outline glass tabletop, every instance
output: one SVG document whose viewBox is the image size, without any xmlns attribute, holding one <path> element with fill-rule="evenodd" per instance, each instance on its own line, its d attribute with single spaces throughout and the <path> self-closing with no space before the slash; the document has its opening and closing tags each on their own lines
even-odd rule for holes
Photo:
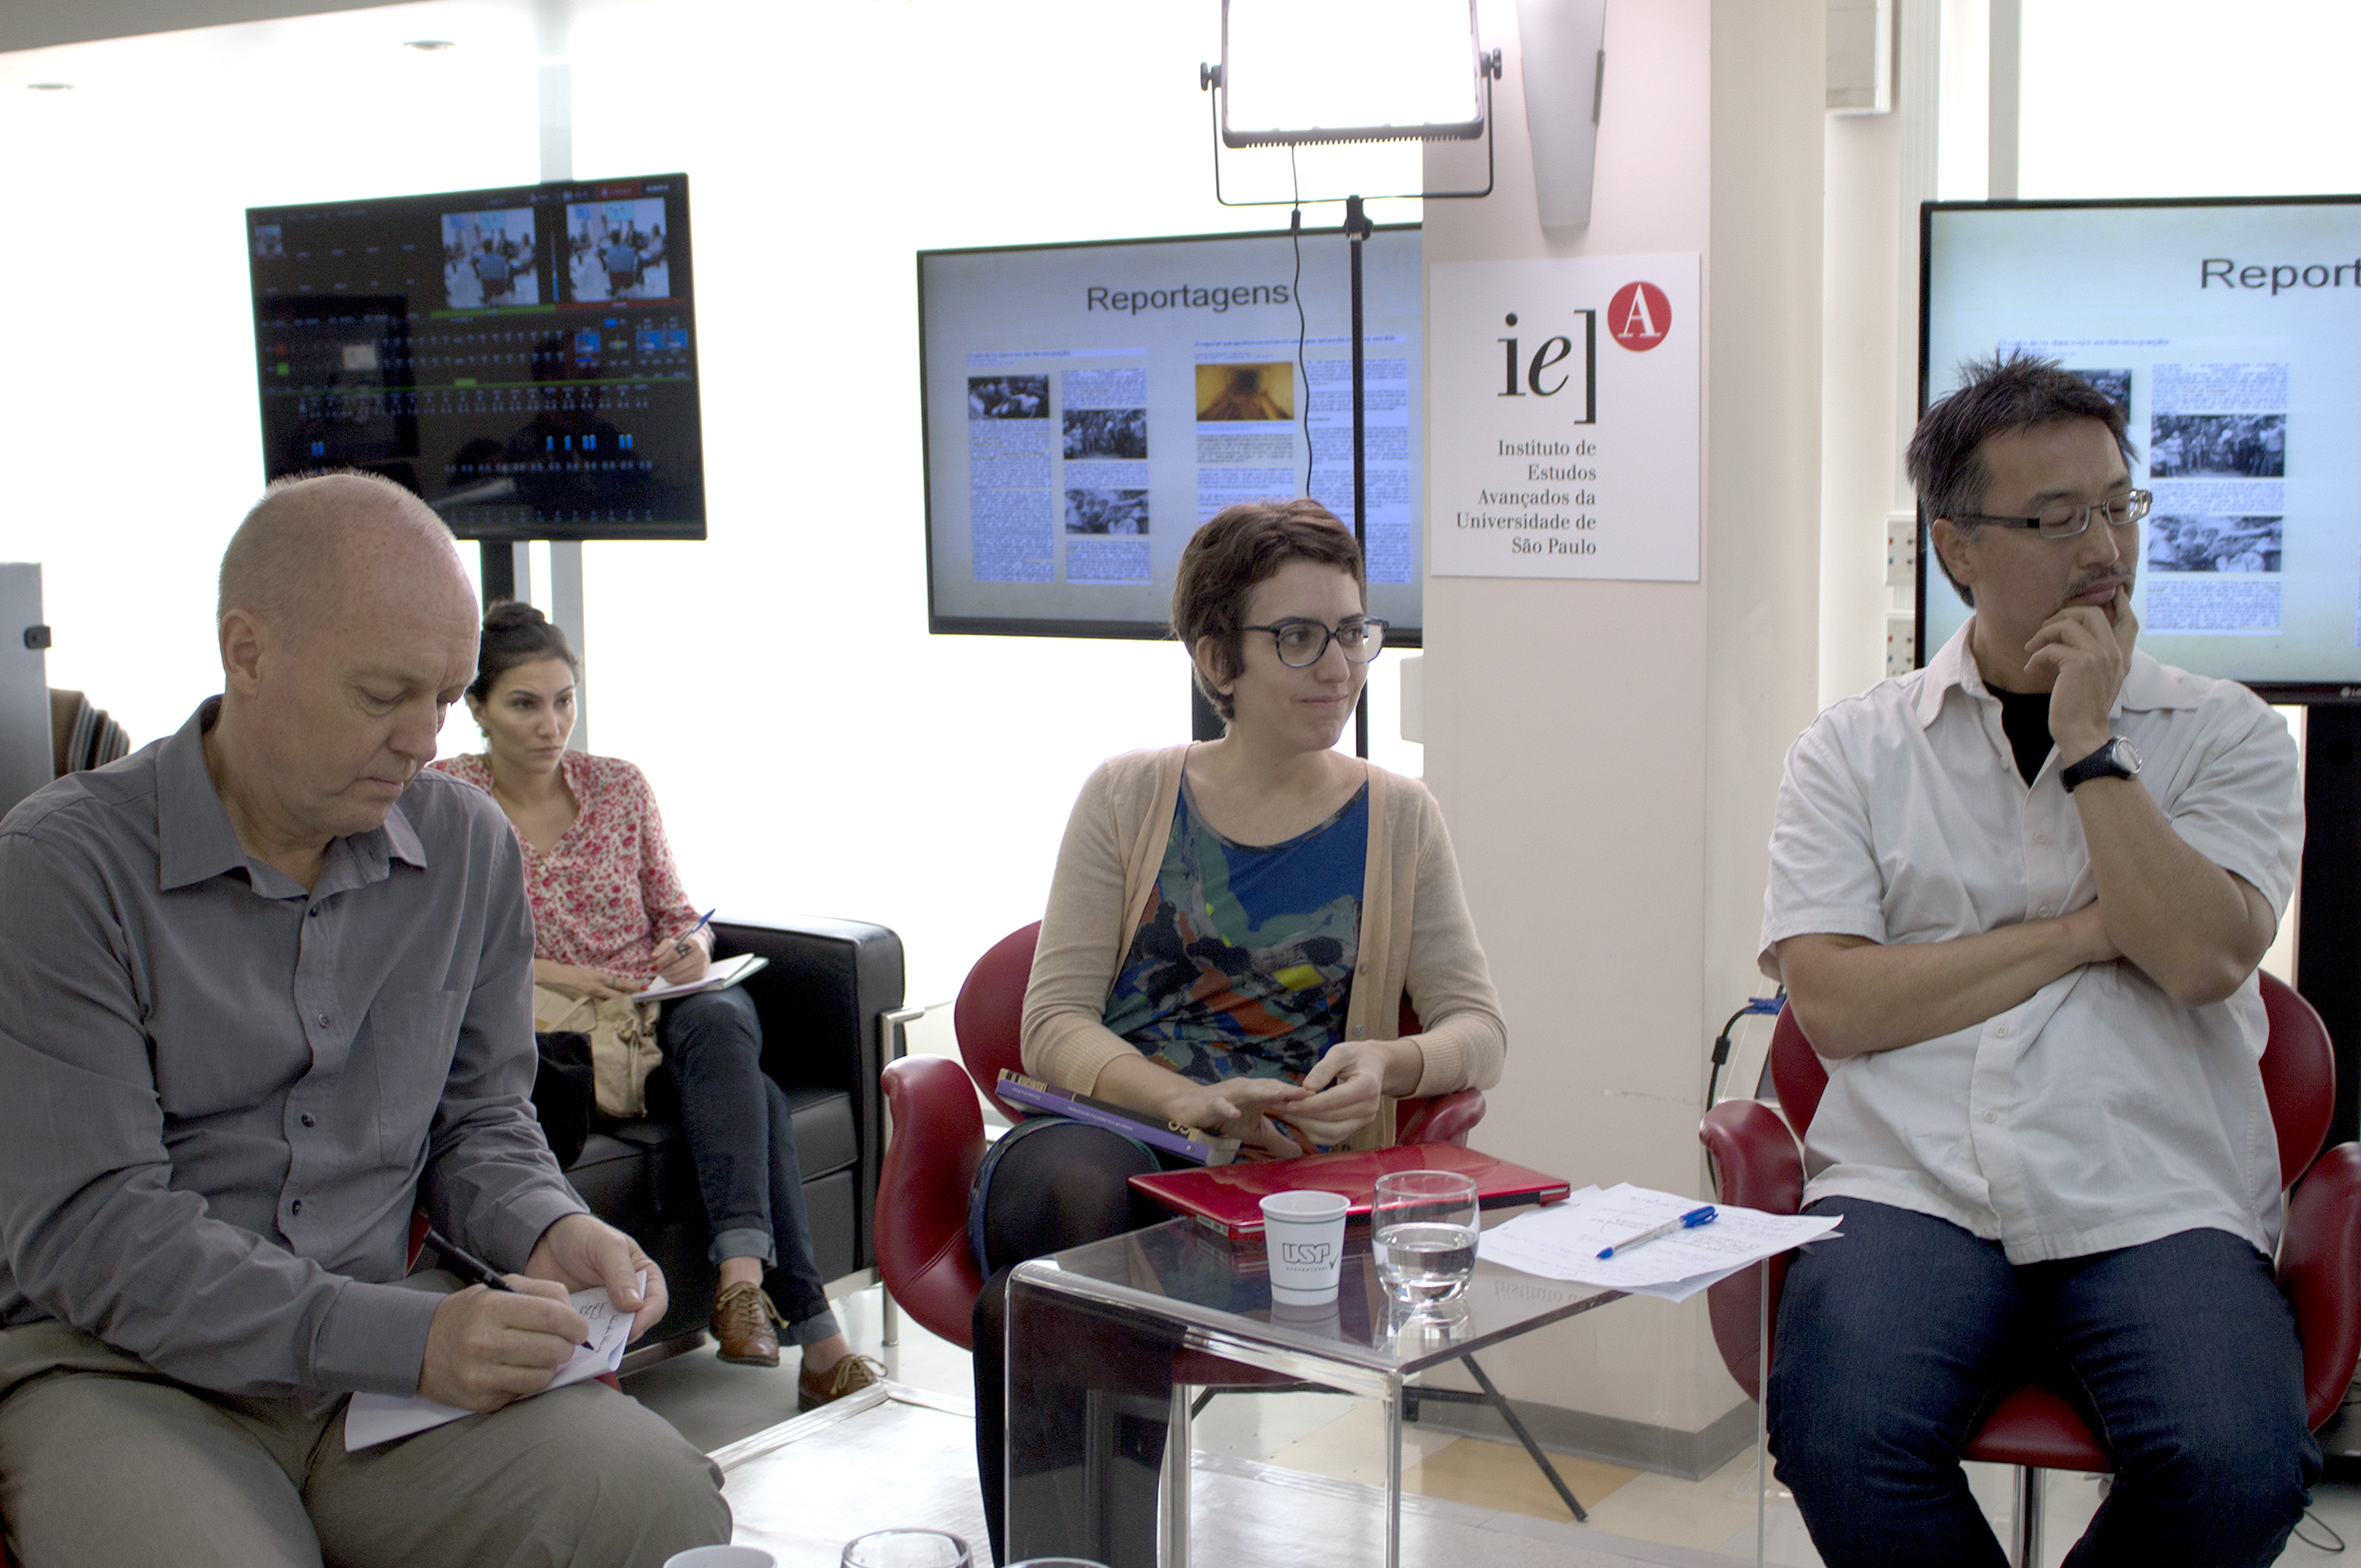
<svg viewBox="0 0 2361 1568">
<path fill-rule="evenodd" d="M 1478 1259 L 1468 1290 L 1455 1302 L 1414 1315 L 1392 1302 L 1375 1273 L 1366 1222 L 1347 1227 L 1337 1300 L 1314 1308 L 1272 1303 L 1267 1258 L 1260 1235 L 1233 1239 L 1195 1219 L 1181 1218 L 1018 1265 L 1011 1284 L 1150 1314 L 1238 1341 L 1302 1353 L 1392 1377 L 1413 1373 L 1620 1298 L 1622 1291 L 1536 1276 Z M 1510 1215 L 1485 1215 L 1487 1224 Z"/>
</svg>

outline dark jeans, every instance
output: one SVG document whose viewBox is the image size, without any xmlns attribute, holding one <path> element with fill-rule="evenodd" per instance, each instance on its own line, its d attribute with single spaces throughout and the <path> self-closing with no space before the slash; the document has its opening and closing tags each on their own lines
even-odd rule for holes
<svg viewBox="0 0 2361 1568">
<path fill-rule="evenodd" d="M 759 1257 L 766 1265 L 765 1286 L 788 1323 L 784 1338 L 803 1346 L 840 1333 L 815 1264 L 789 1102 L 780 1086 L 762 1070 L 763 1035 L 755 1006 L 741 986 L 690 995 L 668 1004 L 660 1023 L 660 1044 L 678 1085 L 683 1118 L 713 1239 L 710 1255 L 716 1263 L 733 1256 Z"/>
<path fill-rule="evenodd" d="M 2002 1392 L 2039 1374 L 2082 1410 L 2114 1460 L 2114 1484 L 2068 1564 L 2271 1564 L 2301 1515 L 2321 1457 L 2306 1427 L 2301 1358 L 2291 1309 L 2276 1287 L 2269 1261 L 2244 1240 L 2217 1229 L 2194 1229 L 2138 1246 L 2053 1262 L 2011 1266 L 1999 1246 L 1943 1220 L 1854 1197 L 1811 1205 L 1843 1216 L 1842 1237 L 1801 1249 L 1785 1279 L 1768 1390 L 1768 1433 L 1779 1479 L 1791 1489 L 1821 1557 L 1832 1567 L 2004 1563 L 2003 1553 L 1970 1494 L 1958 1457 L 1968 1435 Z"/>
<path fill-rule="evenodd" d="M 984 1212 L 986 1255 L 978 1261 L 989 1276 L 973 1311 L 973 1339 L 978 1467 L 994 1562 L 1004 1561 L 1007 1496 L 1007 1276 L 1015 1264 L 1172 1218 L 1169 1211 L 1131 1192 L 1129 1177 L 1157 1169 L 1159 1164 L 1128 1139 L 1096 1126 L 1068 1121 L 1037 1127 L 994 1162 Z M 1106 1358 L 1123 1354 L 1123 1347 L 1097 1343 L 1064 1347 L 1098 1364 L 1096 1369 L 1116 1381 L 1151 1383 L 1155 1375 L 1128 1378 Z M 1162 1458 L 1162 1427 L 1141 1437 L 1141 1463 L 1151 1475 Z M 1165 1382 L 1169 1386 L 1170 1348 L 1162 1352 Z M 1140 1543 L 1153 1561 L 1154 1540 Z"/>
</svg>

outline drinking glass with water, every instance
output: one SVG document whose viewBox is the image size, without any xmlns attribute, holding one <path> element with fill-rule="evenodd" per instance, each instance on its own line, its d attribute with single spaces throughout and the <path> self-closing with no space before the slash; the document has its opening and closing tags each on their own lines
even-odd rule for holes
<svg viewBox="0 0 2361 1568">
<path fill-rule="evenodd" d="M 1477 1197 L 1473 1178 L 1449 1171 L 1417 1170 L 1391 1173 L 1377 1178 L 1371 1216 L 1372 1259 L 1388 1292 L 1405 1307 L 1422 1308 L 1450 1301 L 1464 1292 L 1475 1262 Z"/>
<path fill-rule="evenodd" d="M 971 1568 L 973 1557 L 967 1542 L 950 1532 L 923 1528 L 902 1528 L 869 1533 L 847 1544 L 842 1554 L 841 1568 Z"/>
</svg>

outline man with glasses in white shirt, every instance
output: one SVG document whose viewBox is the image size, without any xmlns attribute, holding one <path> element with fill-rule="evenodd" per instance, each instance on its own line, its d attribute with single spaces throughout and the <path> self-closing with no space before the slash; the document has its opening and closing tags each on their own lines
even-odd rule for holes
<svg viewBox="0 0 2361 1568">
<path fill-rule="evenodd" d="M 2254 973 L 2292 893 L 2303 833 L 2295 750 L 2285 725 L 2245 687 L 2190 675 L 2137 652 L 2131 594 L 2148 494 L 2131 487 L 2125 409 L 2053 362 L 2018 356 L 1965 366 L 1965 385 L 1922 419 L 1907 456 L 1940 566 L 1975 614 L 1924 668 L 1831 707 L 1789 752 L 1772 838 L 1761 953 L 1830 1074 L 1806 1143 L 1806 1207 L 1843 1215 L 1842 1238 L 1800 1252 L 1785 1282 L 1768 1393 L 1769 1442 L 1821 1554 L 1831 1566 L 2002 1562 L 1959 1465 L 1959 1450 L 1992 1401 L 2029 1375 L 2047 1374 L 2088 1414 L 2116 1464 L 2115 1481 L 2072 1562 L 2267 1564 L 2276 1558 L 2318 1473 L 2291 1310 L 2273 1281 L 2282 1178 L 2258 1067 L 2268 1028 Z"/>
</svg>

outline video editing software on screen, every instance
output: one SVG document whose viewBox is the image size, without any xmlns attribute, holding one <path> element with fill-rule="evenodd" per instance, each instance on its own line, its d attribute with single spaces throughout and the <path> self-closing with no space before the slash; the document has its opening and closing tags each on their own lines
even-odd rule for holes
<svg viewBox="0 0 2361 1568">
<path fill-rule="evenodd" d="M 704 538 L 705 528 L 696 342 L 691 297 L 687 178 L 675 175 L 248 211 L 265 449 L 270 477 L 330 468 L 362 468 L 398 481 L 428 500 L 462 538 Z"/>
</svg>

